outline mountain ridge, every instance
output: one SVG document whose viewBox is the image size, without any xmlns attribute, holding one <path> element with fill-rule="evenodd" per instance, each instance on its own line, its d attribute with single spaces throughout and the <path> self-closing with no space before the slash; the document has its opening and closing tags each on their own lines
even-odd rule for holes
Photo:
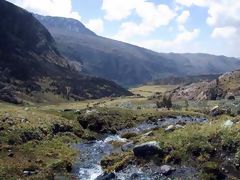
<svg viewBox="0 0 240 180">
<path fill-rule="evenodd" d="M 23 101 L 27 101 L 42 102 L 49 101 L 49 97 L 58 96 L 55 98 L 77 100 L 99 98 L 107 96 L 113 96 L 130 95 L 132 94 L 115 83 L 107 80 L 80 74 L 58 50 L 54 39 L 48 31 L 38 20 L 34 18 L 32 14 L 4 0 L 5 1 L 0 1 L 0 33 L 1 42 L 0 40 L 0 100 L 16 103 L 20 103 Z"/>
<path fill-rule="evenodd" d="M 51 17 L 51 24 L 47 23 L 49 22 L 48 17 L 41 16 L 40 20 L 50 32 L 56 41 L 58 48 L 63 55 L 74 61 L 81 62 L 82 64 L 82 71 L 83 73 L 95 75 L 104 78 L 112 80 L 124 86 L 132 86 L 146 83 L 153 80 L 173 76 L 199 75 L 206 74 L 220 74 L 240 68 L 240 63 L 239 59 L 226 57 L 227 56 L 217 56 L 201 53 L 193 54 L 187 53 L 183 54 L 173 53 L 158 53 L 150 50 L 126 43 L 99 36 L 95 34 L 93 35 L 82 33 L 61 32 L 61 26 L 52 28 L 52 21 L 54 21 L 57 25 L 62 18 L 56 17 Z"/>
</svg>

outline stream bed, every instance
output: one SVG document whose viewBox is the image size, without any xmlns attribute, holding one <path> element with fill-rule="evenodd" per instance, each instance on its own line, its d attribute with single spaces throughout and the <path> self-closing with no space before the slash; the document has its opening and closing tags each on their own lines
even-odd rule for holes
<svg viewBox="0 0 240 180">
<path fill-rule="evenodd" d="M 76 179 L 83 180 L 101 180 L 105 179 L 101 177 L 104 173 L 100 163 L 103 157 L 111 154 L 121 152 L 118 147 L 117 149 L 112 146 L 110 142 L 120 142 L 126 144 L 130 142 L 127 139 L 121 138 L 121 135 L 125 133 L 133 133 L 142 134 L 151 130 L 159 128 L 167 127 L 171 125 L 194 123 L 203 123 L 208 121 L 204 118 L 195 118 L 188 116 L 176 116 L 178 117 L 173 117 L 158 119 L 152 121 L 148 121 L 141 123 L 135 127 L 127 129 L 123 129 L 114 135 L 110 134 L 98 140 L 86 142 L 74 145 L 74 149 L 75 148 L 80 151 L 80 156 L 73 168 L 73 172 L 75 175 Z M 111 179 L 123 180 L 127 179 L 138 180 L 144 180 L 167 179 L 170 177 L 162 176 L 159 172 L 160 167 L 152 164 L 149 164 L 143 167 L 139 167 L 133 164 L 114 174 L 115 178 L 109 178 L 106 180 Z M 196 179 L 195 176 L 197 172 L 194 168 L 190 167 L 178 167 L 171 175 L 171 177 L 175 178 L 191 177 L 191 179 Z"/>
</svg>

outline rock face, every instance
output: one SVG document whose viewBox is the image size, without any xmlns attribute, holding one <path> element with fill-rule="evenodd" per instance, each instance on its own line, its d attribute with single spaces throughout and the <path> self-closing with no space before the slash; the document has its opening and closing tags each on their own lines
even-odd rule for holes
<svg viewBox="0 0 240 180">
<path fill-rule="evenodd" d="M 222 75 L 217 78 L 217 79 L 210 82 L 203 82 L 195 83 L 185 86 L 176 88 L 176 89 L 171 92 L 172 98 L 174 100 L 178 99 L 197 100 L 212 100 L 223 99 L 225 98 L 229 100 L 235 100 L 235 96 L 236 96 L 240 95 L 240 70 L 236 70 L 236 71 L 229 72 Z"/>
<path fill-rule="evenodd" d="M 67 99 L 79 100 L 89 98 L 98 98 L 108 96 L 132 95 L 129 92 L 112 82 L 105 80 L 80 74 L 76 69 L 69 64 L 69 60 L 63 57 L 59 52 L 56 46 L 55 40 L 44 26 L 28 12 L 4 0 L 0 0 L 0 40 L 0 100 L 16 103 L 21 103 L 21 99 L 25 99 L 31 101 L 50 101 L 43 97 L 45 93 L 55 95 Z"/>
<path fill-rule="evenodd" d="M 142 158 L 150 156 L 158 155 L 162 155 L 163 153 L 163 151 L 159 145 L 156 141 L 150 141 L 152 142 L 148 142 L 138 145 L 136 145 L 133 149 L 134 155 L 137 157 L 142 157 Z"/>
</svg>

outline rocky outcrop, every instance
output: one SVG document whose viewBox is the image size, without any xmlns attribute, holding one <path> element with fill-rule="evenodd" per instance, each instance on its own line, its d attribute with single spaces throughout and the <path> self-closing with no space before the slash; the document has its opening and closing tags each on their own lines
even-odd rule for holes
<svg viewBox="0 0 240 180">
<path fill-rule="evenodd" d="M 226 73 L 218 77 L 217 79 L 210 82 L 203 82 L 195 83 L 185 86 L 179 87 L 174 90 L 171 93 L 173 101 L 174 100 L 180 99 L 195 100 L 214 100 L 223 99 L 225 98 L 229 100 L 235 100 L 235 96 L 236 96 L 240 95 L 240 70 L 236 71 L 235 71 L 228 73 Z"/>
</svg>

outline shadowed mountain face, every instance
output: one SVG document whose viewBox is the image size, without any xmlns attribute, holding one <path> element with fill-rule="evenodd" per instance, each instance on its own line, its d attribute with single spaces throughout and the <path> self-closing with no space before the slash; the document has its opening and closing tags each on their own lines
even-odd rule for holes
<svg viewBox="0 0 240 180">
<path fill-rule="evenodd" d="M 56 47 L 55 42 L 51 35 L 43 25 L 28 12 L 12 4 L 2 0 L 0 3 L 0 40 L 0 100 L 4 100 L 17 103 L 20 102 L 18 98 L 30 100 L 34 99 L 36 94 L 38 94 L 38 101 L 41 101 L 41 96 L 47 93 L 51 93 L 65 98 L 78 100 L 85 98 L 96 98 L 113 95 L 113 96 L 126 95 L 130 94 L 129 92 L 112 82 L 97 78 L 81 75 L 73 68 L 71 66 L 65 58 L 61 56 Z"/>
<path fill-rule="evenodd" d="M 148 82 L 157 79 L 172 76 L 200 75 L 205 74 L 219 74 L 240 68 L 240 63 L 239 59 L 222 56 L 217 56 L 205 54 L 178 54 L 172 53 L 166 54 L 162 53 L 158 53 L 142 48 L 125 43 L 98 36 L 95 34 L 90 32 L 81 22 L 71 19 L 55 17 L 47 17 L 36 15 L 36 16 L 47 28 L 53 36 L 61 53 L 73 61 L 81 62 L 83 66 L 82 71 L 85 73 L 91 74 L 112 80 L 126 86 L 130 86 Z M 81 30 L 75 31 L 81 26 Z M 69 24 L 66 27 L 65 24 Z"/>
</svg>

